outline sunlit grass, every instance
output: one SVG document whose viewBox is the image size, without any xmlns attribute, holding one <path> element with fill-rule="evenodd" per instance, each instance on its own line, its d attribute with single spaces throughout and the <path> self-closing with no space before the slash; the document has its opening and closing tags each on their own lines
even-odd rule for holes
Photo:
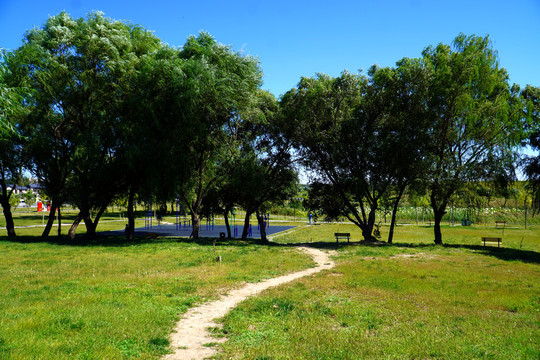
<svg viewBox="0 0 540 360">
<path fill-rule="evenodd" d="M 401 225 L 396 228 L 393 245 L 361 245 L 361 231 L 354 225 L 343 223 L 313 225 L 297 224 L 298 228 L 273 236 L 275 243 L 311 243 L 316 247 L 338 249 L 335 269 L 267 291 L 243 303 L 223 320 L 227 338 L 218 359 L 339 359 L 420 358 L 457 359 L 469 358 L 504 359 L 536 359 L 540 357 L 540 284 L 540 227 L 506 227 L 504 231 L 493 226 L 442 226 L 444 246 L 433 246 L 433 228 L 428 225 Z M 179 315 L 201 301 L 212 299 L 245 281 L 257 281 L 312 266 L 312 260 L 290 248 L 274 245 L 267 246 L 235 240 L 219 243 L 214 255 L 211 240 L 139 239 L 129 244 L 121 237 L 102 237 L 90 242 L 82 237 L 72 240 L 56 237 L 56 226 L 48 243 L 39 239 L 43 227 L 17 229 L 17 240 L 0 239 L 0 359 L 137 359 L 157 359 L 167 352 L 169 335 Z M 125 222 L 112 212 L 106 215 L 97 231 L 124 229 Z M 503 248 L 482 247 L 481 236 L 502 236 Z M 351 232 L 351 243 L 335 243 L 334 232 Z M 388 227 L 383 225 L 381 241 L 386 241 Z M 35 217 L 18 219 L 29 223 L 39 221 Z M 222 255 L 224 263 L 215 262 L 215 255 Z M 72 214 L 65 210 L 65 223 Z M 144 226 L 144 219 L 138 219 L 137 226 Z M 85 234 L 81 223 L 77 234 Z M 164 220 L 174 222 L 174 216 Z"/>
<path fill-rule="evenodd" d="M 282 241 L 312 240 L 318 246 L 338 248 L 337 266 L 331 270 L 278 288 L 265 291 L 261 296 L 247 300 L 224 318 L 224 331 L 230 340 L 223 345 L 218 359 L 469 359 L 538 359 L 540 355 L 540 267 L 540 231 L 533 229 L 505 229 L 504 249 L 480 246 L 478 234 L 494 235 L 489 228 L 445 228 L 448 246 L 434 246 L 430 238 L 430 227 L 399 227 L 394 246 L 334 245 L 333 232 L 349 232 L 359 234 L 358 230 L 343 224 L 306 227 L 278 238 Z M 521 236 L 530 240 L 520 249 Z"/>
<path fill-rule="evenodd" d="M 18 242 L 0 241 L 0 348 L 1 359 L 98 359 L 142 358 L 157 359 L 167 351 L 169 335 L 179 315 L 195 304 L 216 297 L 230 288 L 238 286 L 245 281 L 254 282 L 311 266 L 312 262 L 307 256 L 288 248 L 258 245 L 248 242 L 235 241 L 217 246 L 217 254 L 222 255 L 223 263 L 216 263 L 211 241 L 203 241 L 195 243 L 172 240 L 140 240 L 131 244 L 112 238 L 78 246 L 39 242 L 34 238 L 23 238 Z"/>
<path fill-rule="evenodd" d="M 225 330 L 230 339 L 219 358 L 246 359 L 262 358 L 275 359 L 305 359 L 324 358 L 331 359 L 430 358 L 453 359 L 486 358 L 509 359 L 525 358 L 537 359 L 540 351 L 537 339 L 540 334 L 537 319 L 540 302 L 538 295 L 538 272 L 527 266 L 513 266 L 474 255 L 463 258 L 463 254 L 439 256 L 431 253 L 431 258 L 420 255 L 415 258 L 369 259 L 353 256 L 325 275 L 301 280 L 293 286 L 270 290 L 260 297 L 248 300 L 230 314 L 225 321 Z"/>
</svg>

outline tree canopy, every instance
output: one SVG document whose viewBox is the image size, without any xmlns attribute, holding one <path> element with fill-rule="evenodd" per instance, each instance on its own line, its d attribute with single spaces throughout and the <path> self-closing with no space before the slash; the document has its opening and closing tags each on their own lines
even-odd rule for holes
<svg viewBox="0 0 540 360">
<path fill-rule="evenodd" d="M 435 214 L 434 243 L 442 243 L 440 222 L 453 198 L 471 181 L 491 181 L 494 187 L 477 187 L 478 191 L 503 191 L 515 177 L 516 149 L 526 137 L 530 146 L 539 149 L 538 88 L 511 86 L 488 37 L 459 35 L 452 43 L 426 47 L 419 58 L 402 58 L 392 67 L 372 66 L 366 74 L 344 72 L 335 78 L 324 74 L 301 78 L 297 86 L 278 99 L 262 88 L 262 69 L 258 59 L 234 51 L 205 32 L 189 37 L 181 48 L 169 47 L 143 27 L 109 19 L 97 11 L 77 20 L 62 12 L 26 34 L 22 46 L 11 53 L 2 53 L 0 64 L 0 106 L 1 202 L 7 220 L 10 215 L 8 182 L 19 177 L 23 168 L 35 174 L 52 203 L 52 210 L 43 235 L 48 236 L 54 219 L 62 204 L 74 204 L 80 211 L 69 232 L 72 237 L 80 221 L 84 221 L 89 236 L 93 236 L 100 218 L 109 204 L 119 198 L 127 198 L 129 223 L 127 234 L 131 238 L 134 228 L 134 203 L 136 196 L 148 203 L 181 200 L 192 216 L 194 238 L 198 237 L 201 218 L 220 211 L 227 217 L 234 206 L 241 206 L 246 212 L 245 224 L 254 213 L 260 223 L 271 203 L 280 203 L 292 197 L 298 181 L 295 162 L 314 176 L 309 198 L 305 204 L 332 217 L 345 216 L 361 229 L 365 241 L 374 239 L 375 213 L 381 206 L 393 209 L 388 241 L 392 242 L 396 210 L 407 188 L 426 195 Z M 525 160 L 534 206 L 540 209 L 538 156 Z M 13 222 L 8 222 L 8 234 L 15 236 Z"/>
<path fill-rule="evenodd" d="M 524 114 L 525 126 L 528 131 L 529 135 L 525 142 L 532 150 L 536 152 L 536 155 L 526 157 L 524 170 L 529 182 L 528 184 L 528 188 L 532 196 L 532 203 L 534 211 L 536 212 L 540 211 L 540 88 L 528 85 L 521 93 L 524 101 Z"/>
<path fill-rule="evenodd" d="M 435 243 L 442 243 L 440 223 L 452 196 L 468 181 L 478 180 L 484 171 L 498 161 L 512 155 L 521 138 L 519 117 L 514 114 L 511 105 L 511 91 L 506 70 L 499 68 L 496 54 L 488 37 L 467 36 L 460 34 L 454 41 L 452 46 L 441 44 L 435 47 L 428 47 L 423 52 L 423 63 L 429 74 L 428 97 L 426 103 L 428 110 L 429 125 L 427 130 L 431 136 L 427 153 L 431 165 L 424 179 L 430 192 L 430 201 L 435 215 Z"/>
</svg>

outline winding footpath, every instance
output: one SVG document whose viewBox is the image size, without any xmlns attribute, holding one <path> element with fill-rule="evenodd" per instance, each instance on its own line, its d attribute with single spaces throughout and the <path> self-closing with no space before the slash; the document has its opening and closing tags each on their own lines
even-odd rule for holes
<svg viewBox="0 0 540 360">
<path fill-rule="evenodd" d="M 317 264 L 316 267 L 271 279 L 261 282 L 248 284 L 242 288 L 230 291 L 227 295 L 218 300 L 201 305 L 190 309 L 177 324 L 175 330 L 171 336 L 171 347 L 174 353 L 165 356 L 163 360 L 182 360 L 203 359 L 213 355 L 216 351 L 215 347 L 207 346 L 203 344 L 222 342 L 226 339 L 217 339 L 213 337 L 208 333 L 207 328 L 219 326 L 213 320 L 224 316 L 232 309 L 245 299 L 249 297 L 257 294 L 268 288 L 273 287 L 298 279 L 302 277 L 314 274 L 323 270 L 332 268 L 335 264 L 330 258 L 330 254 L 317 249 L 305 247 L 296 248 L 310 255 Z"/>
</svg>

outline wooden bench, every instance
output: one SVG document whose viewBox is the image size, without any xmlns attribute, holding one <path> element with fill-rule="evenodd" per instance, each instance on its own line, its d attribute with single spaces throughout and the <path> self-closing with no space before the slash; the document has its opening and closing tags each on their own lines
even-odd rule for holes
<svg viewBox="0 0 540 360">
<path fill-rule="evenodd" d="M 342 239 L 347 239 L 347 242 L 349 242 L 350 238 L 350 233 L 334 233 L 335 239 L 336 237 L 336 242 L 340 242 L 337 240 Z"/>
<path fill-rule="evenodd" d="M 495 221 L 496 228 L 502 227 L 503 228 L 505 227 L 506 223 L 506 221 Z"/>
<path fill-rule="evenodd" d="M 502 243 L 502 238 L 498 237 L 482 237 L 482 241 L 484 246 L 486 246 L 486 243 L 497 243 L 499 248 Z"/>
</svg>

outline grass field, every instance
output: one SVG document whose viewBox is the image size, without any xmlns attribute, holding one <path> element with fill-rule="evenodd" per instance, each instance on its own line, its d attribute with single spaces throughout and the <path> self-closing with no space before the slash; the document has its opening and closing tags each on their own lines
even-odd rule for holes
<svg viewBox="0 0 540 360">
<path fill-rule="evenodd" d="M 480 236 L 501 236 L 502 229 L 471 227 L 447 227 L 442 230 L 447 246 L 432 246 L 432 228 L 425 226 L 398 226 L 394 246 L 385 245 L 331 244 L 333 232 L 351 232 L 353 239 L 360 240 L 360 232 L 351 225 L 340 224 L 308 226 L 274 240 L 285 243 L 307 239 L 320 247 L 338 246 L 337 266 L 325 274 L 299 280 L 295 284 L 269 290 L 260 296 L 246 301 L 223 320 L 224 332 L 229 339 L 218 358 L 223 359 L 535 359 L 540 359 L 540 229 L 505 229 L 502 249 L 480 246 Z"/>
<path fill-rule="evenodd" d="M 261 247 L 252 243 L 239 241 L 219 246 L 217 252 L 225 260 L 221 263 L 215 262 L 211 241 L 186 242 L 164 239 L 125 244 L 117 239 L 104 238 L 95 243 L 78 245 L 57 243 L 35 242 L 35 238 L 22 238 L 16 241 L 8 241 L 4 238 L 0 243 L 0 359 L 157 359 L 167 351 L 169 334 L 179 315 L 196 303 L 217 297 L 221 293 L 245 281 L 252 282 L 312 266 L 311 259 L 291 249 L 273 246 Z"/>
<path fill-rule="evenodd" d="M 225 241 L 216 248 L 224 263 L 215 263 L 211 240 L 194 242 L 172 239 L 141 239 L 129 244 L 118 238 L 100 238 L 92 243 L 78 237 L 74 242 L 53 236 L 48 243 L 39 239 L 40 228 L 17 229 L 21 237 L 13 241 L 0 236 L 0 359 L 157 359 L 167 352 L 168 336 L 180 314 L 196 303 L 213 298 L 245 281 L 252 282 L 312 266 L 312 260 L 283 244 L 306 242 L 318 247 L 337 250 L 336 268 L 271 290 L 244 302 L 222 320 L 224 327 L 216 335 L 226 335 L 229 340 L 220 347 L 219 359 L 540 359 L 540 227 L 499 229 L 492 227 L 443 227 L 444 246 L 433 246 L 433 228 L 426 225 L 397 226 L 393 245 L 359 245 L 360 231 L 352 225 L 342 224 L 301 225 L 296 230 L 274 237 L 274 245 L 261 245 L 253 241 Z M 119 229 L 125 225 L 111 212 L 97 230 Z M 503 248 L 482 247 L 480 236 L 503 236 Z M 335 244 L 333 232 L 351 232 L 353 242 Z M 382 227 L 382 241 L 386 237 L 387 227 Z"/>
</svg>

